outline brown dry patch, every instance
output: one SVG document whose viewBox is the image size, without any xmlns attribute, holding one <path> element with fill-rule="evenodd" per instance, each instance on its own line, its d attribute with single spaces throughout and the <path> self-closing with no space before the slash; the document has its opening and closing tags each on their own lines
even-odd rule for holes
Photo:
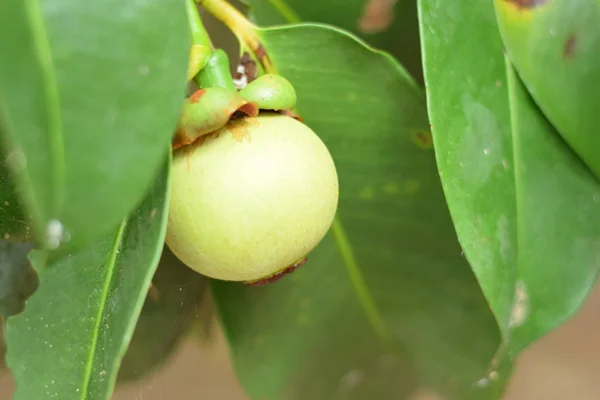
<svg viewBox="0 0 600 400">
<path fill-rule="evenodd" d="M 183 129 L 179 128 L 176 131 L 172 141 L 171 147 L 173 151 L 181 148 L 188 144 L 190 144 L 190 139 L 185 136 L 185 132 Z"/>
<path fill-rule="evenodd" d="M 227 129 L 231 134 L 234 140 L 241 143 L 244 139 L 251 140 L 249 133 L 251 127 L 258 125 L 258 121 L 254 118 L 249 118 L 235 118 L 230 121 L 227 126 Z"/>
<path fill-rule="evenodd" d="M 414 137 L 415 137 L 416 142 L 420 147 L 425 148 L 431 148 L 433 145 L 433 140 L 432 136 L 430 132 L 423 131 L 419 131 L 417 132 L 416 132 Z"/>
<path fill-rule="evenodd" d="M 245 282 L 246 285 L 251 286 L 261 286 L 278 281 L 285 276 L 290 274 L 298 268 L 303 265 L 307 263 L 307 258 L 304 259 L 274 274 L 264 278 L 258 280 Z"/>
<path fill-rule="evenodd" d="M 359 19 L 358 24 L 359 30 L 364 33 L 369 33 L 371 34 L 383 31 L 391 25 L 394 19 L 394 6 L 398 0 L 367 0 L 362 14 Z"/>
<path fill-rule="evenodd" d="M 266 49 L 262 43 L 258 40 L 249 44 L 251 50 L 254 54 L 258 61 L 262 66 L 266 73 L 276 73 L 276 69 Z"/>
<path fill-rule="evenodd" d="M 549 1 L 547 0 L 503 0 L 507 3 L 511 4 L 515 7 L 521 10 L 525 10 L 532 9 L 539 6 L 543 5 Z"/>
<path fill-rule="evenodd" d="M 565 59 L 572 59 L 575 53 L 577 42 L 576 38 L 574 35 L 570 35 L 565 42 L 563 50 L 563 55 Z"/>
</svg>

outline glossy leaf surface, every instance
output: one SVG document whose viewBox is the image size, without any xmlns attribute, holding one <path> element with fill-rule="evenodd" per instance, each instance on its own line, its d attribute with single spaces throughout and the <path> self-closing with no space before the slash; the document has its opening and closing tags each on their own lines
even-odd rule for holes
<svg viewBox="0 0 600 400">
<path fill-rule="evenodd" d="M 600 103 L 600 2 L 593 0 L 561 0 L 526 2 L 511 0 L 495 0 L 497 18 L 507 51 L 518 72 L 532 96 L 565 140 L 594 172 L 600 178 L 600 136 L 598 132 L 597 114 Z"/>
<path fill-rule="evenodd" d="M 395 56 L 408 71 L 418 82 L 422 82 L 422 73 L 419 40 L 419 35 L 416 0 L 246 0 L 250 8 L 250 17 L 260 25 L 269 26 L 287 23 L 308 22 L 326 23 L 356 34 L 373 46 L 389 52 Z"/>
<path fill-rule="evenodd" d="M 298 94 L 297 111 L 330 149 L 338 170 L 340 185 L 339 215 L 331 231 L 319 247 L 308 256 L 308 263 L 276 283 L 260 287 L 214 281 L 212 287 L 240 379 L 253 399 L 367 399 L 406 398 L 417 385 L 431 386 L 443 393 L 461 396 L 472 393 L 472 384 L 482 377 L 499 344 L 498 328 L 456 240 L 436 170 L 423 93 L 391 57 L 375 51 L 346 33 L 322 26 L 306 25 L 259 31 L 263 46 L 276 69 L 292 83 Z"/>
<path fill-rule="evenodd" d="M 460 241 L 502 329 L 506 350 L 514 355 L 564 321 L 578 309 L 595 282 L 600 266 L 598 247 L 600 240 L 600 185 L 540 112 L 506 62 L 492 4 L 484 0 L 461 6 L 440 0 L 421 0 L 421 20 L 429 109 L 440 176 Z"/>
<path fill-rule="evenodd" d="M 40 277 L 40 288 L 27 302 L 25 311 L 7 321 L 7 363 L 17 382 L 16 400 L 51 398 L 70 399 L 109 399 L 112 394 L 119 365 L 129 343 L 163 247 L 166 224 L 168 174 L 166 169 L 160 175 L 141 206 L 113 233 L 73 254 L 45 264 L 43 251 L 33 252 L 30 258 Z"/>
<path fill-rule="evenodd" d="M 5 154 L 13 157 L 12 169 L 27 212 L 33 217 L 35 238 L 50 248 L 69 242 L 71 249 L 117 229 L 120 222 L 142 199 L 159 169 L 176 123 L 184 99 L 190 35 L 188 28 L 184 2 L 175 0 L 121 1 L 84 2 L 75 0 L 22 1 L 7 0 L 0 3 L 0 58 L 11 61 L 0 63 L 0 114 Z"/>
</svg>

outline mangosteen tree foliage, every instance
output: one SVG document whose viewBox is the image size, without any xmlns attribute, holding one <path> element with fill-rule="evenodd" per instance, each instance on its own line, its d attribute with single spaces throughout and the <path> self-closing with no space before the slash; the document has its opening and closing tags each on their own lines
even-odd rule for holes
<svg viewBox="0 0 600 400">
<path fill-rule="evenodd" d="M 478 0 L 465 3 L 436 0 L 250 0 L 234 6 L 225 0 L 157 0 L 84 2 L 72 0 L 4 0 L 0 5 L 0 298 L 2 369 L 11 373 L 16 383 L 15 399 L 109 399 L 119 386 L 158 372 L 184 339 L 202 340 L 214 317 L 225 335 L 238 379 L 250 399 L 407 399 L 423 389 L 448 399 L 500 399 L 511 375 L 513 362 L 524 349 L 566 321 L 585 302 L 600 269 L 600 149 L 593 116 L 600 105 L 600 3 L 593 0 Z"/>
</svg>

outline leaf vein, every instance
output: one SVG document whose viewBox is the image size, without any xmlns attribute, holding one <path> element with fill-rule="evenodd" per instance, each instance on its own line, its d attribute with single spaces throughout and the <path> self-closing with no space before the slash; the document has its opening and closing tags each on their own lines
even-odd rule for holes
<svg viewBox="0 0 600 400">
<path fill-rule="evenodd" d="M 127 220 L 124 218 L 117 232 L 107 263 L 104 268 L 106 268 L 106 277 L 99 302 L 99 306 L 91 341 L 90 344 L 90 350 L 84 375 L 84 380 L 81 391 L 82 395 L 81 399 L 84 400 L 87 398 L 87 393 L 91 379 L 91 376 L 93 368 L 93 362 L 97 347 L 99 334 L 101 326 L 102 317 L 106 308 L 106 306 L 114 272 L 118 255 L 118 250 L 123 237 Z"/>
</svg>

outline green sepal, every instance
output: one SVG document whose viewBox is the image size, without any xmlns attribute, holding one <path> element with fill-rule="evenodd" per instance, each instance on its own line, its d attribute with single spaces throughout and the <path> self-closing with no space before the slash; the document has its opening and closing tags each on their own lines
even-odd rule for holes
<svg viewBox="0 0 600 400">
<path fill-rule="evenodd" d="M 257 103 L 260 109 L 271 110 L 290 110 L 295 107 L 297 99 L 296 92 L 292 85 L 288 80 L 281 76 L 276 74 L 264 74 L 255 79 L 239 92 L 242 97 L 248 101 Z"/>
<path fill-rule="evenodd" d="M 233 92 L 237 90 L 233 82 L 230 70 L 229 58 L 226 53 L 226 52 L 221 49 L 215 49 L 210 56 L 205 66 L 196 77 L 195 81 L 201 89 L 216 88 L 220 88 L 227 89 Z"/>
<path fill-rule="evenodd" d="M 192 143 L 202 136 L 214 131 L 226 125 L 234 113 L 239 111 L 250 116 L 258 116 L 259 108 L 257 104 L 244 98 L 235 91 L 229 89 L 218 87 L 212 88 L 200 89 L 187 99 L 184 104 L 182 114 L 175 135 L 173 142 L 173 150 Z"/>
</svg>

